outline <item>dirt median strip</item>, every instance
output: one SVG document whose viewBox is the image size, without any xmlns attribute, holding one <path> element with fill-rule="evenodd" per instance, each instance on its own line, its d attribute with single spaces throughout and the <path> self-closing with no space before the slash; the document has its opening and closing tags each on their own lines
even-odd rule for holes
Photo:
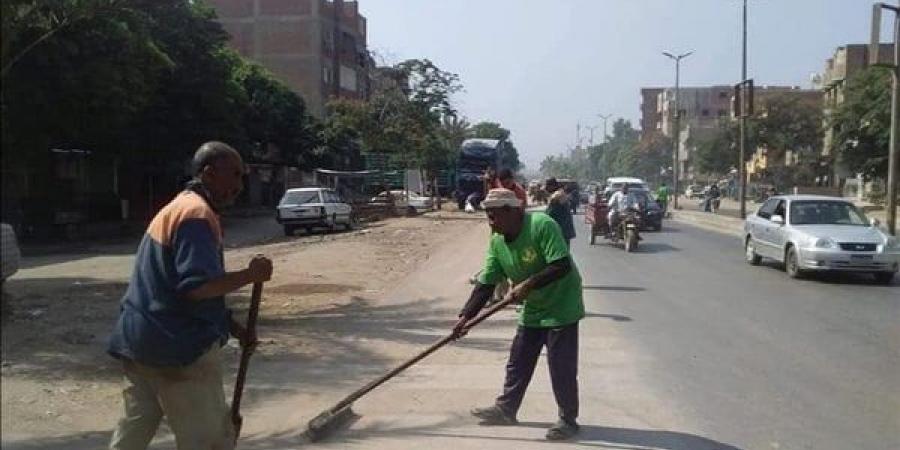
<svg viewBox="0 0 900 450">
<path fill-rule="evenodd" d="M 743 220 L 735 218 L 708 213 L 687 211 L 671 211 L 672 220 L 679 222 L 685 223 L 720 233 L 734 236 L 740 238 L 743 233 Z"/>
</svg>

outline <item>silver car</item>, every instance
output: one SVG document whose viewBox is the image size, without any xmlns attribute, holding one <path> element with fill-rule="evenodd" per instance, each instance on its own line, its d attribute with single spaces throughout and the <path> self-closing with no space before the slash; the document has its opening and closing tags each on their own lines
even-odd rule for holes
<svg viewBox="0 0 900 450">
<path fill-rule="evenodd" d="M 875 220 L 868 221 L 866 216 L 850 202 L 842 198 L 806 195 L 771 196 L 753 216 L 748 216 L 744 224 L 744 240 L 746 260 L 753 265 L 758 265 L 764 256 L 783 263 L 789 276 L 797 278 L 814 271 L 841 271 L 871 273 L 879 283 L 889 284 L 900 266 L 900 245 L 897 238 L 888 235 L 879 229 Z"/>
</svg>

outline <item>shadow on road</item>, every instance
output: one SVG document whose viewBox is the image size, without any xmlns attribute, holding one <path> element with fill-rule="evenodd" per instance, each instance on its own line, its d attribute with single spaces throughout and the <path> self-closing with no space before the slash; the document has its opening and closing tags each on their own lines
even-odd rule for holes
<svg viewBox="0 0 900 450">
<path fill-rule="evenodd" d="M 839 285 L 857 285 L 888 288 L 900 286 L 900 276 L 895 276 L 891 283 L 887 284 L 877 283 L 869 273 L 840 272 L 813 272 L 809 273 L 805 273 L 802 279 L 793 280 L 797 282 L 806 282 L 821 283 Z M 783 264 L 772 260 L 764 260 L 759 266 L 779 272 L 787 278 Z"/>
<path fill-rule="evenodd" d="M 663 450 L 742 450 L 735 446 L 697 435 L 677 431 L 606 427 L 593 425 L 581 425 L 581 430 L 575 438 L 560 444 L 573 444 L 581 446 L 611 449 L 634 450 L 652 449 Z M 472 419 L 462 416 L 453 416 L 435 423 L 419 425 L 399 425 L 390 421 L 379 421 L 360 429 L 340 430 L 324 441 L 329 444 L 344 444 L 357 443 L 381 437 L 408 437 L 441 438 L 497 441 L 508 442 L 510 448 L 515 448 L 516 443 L 544 443 L 543 433 L 535 437 L 518 437 L 499 435 L 508 433 L 492 433 L 491 427 L 479 427 L 477 432 L 459 432 L 458 427 L 472 424 Z M 252 437 L 242 442 L 241 448 L 257 450 L 274 450 L 288 446 L 292 448 L 303 444 L 310 445 L 298 434 L 289 433 L 284 435 Z M 535 428 L 546 429 L 552 426 L 552 423 L 532 422 L 521 422 L 517 425 L 509 428 Z"/>
<path fill-rule="evenodd" d="M 594 290 L 609 291 L 632 292 L 641 292 L 647 290 L 641 287 L 623 286 L 597 285 L 584 285 L 582 290 Z"/>
<path fill-rule="evenodd" d="M 634 320 L 628 316 L 613 314 L 604 314 L 590 313 L 586 313 L 585 316 L 587 318 L 604 318 L 619 322 L 630 322 Z"/>
<path fill-rule="evenodd" d="M 652 254 L 670 252 L 676 252 L 681 251 L 681 249 L 670 245 L 665 243 L 655 242 L 647 242 L 638 246 L 637 251 L 639 253 Z"/>
</svg>

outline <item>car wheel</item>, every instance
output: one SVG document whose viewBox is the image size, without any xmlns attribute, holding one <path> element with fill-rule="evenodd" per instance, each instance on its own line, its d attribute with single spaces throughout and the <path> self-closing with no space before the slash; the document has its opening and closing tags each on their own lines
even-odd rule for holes
<svg viewBox="0 0 900 450">
<path fill-rule="evenodd" d="M 287 225 L 285 225 L 283 226 L 284 230 L 284 234 L 287 236 L 293 236 L 295 229 L 293 226 Z"/>
<path fill-rule="evenodd" d="M 408 206 L 406 210 L 406 215 L 411 217 L 417 215 L 417 210 L 412 206 Z"/>
<path fill-rule="evenodd" d="M 748 237 L 745 243 L 745 255 L 746 261 L 750 264 L 755 266 L 760 264 L 762 258 L 755 252 L 755 247 L 752 242 L 752 238 Z"/>
<path fill-rule="evenodd" d="M 355 214 L 352 214 L 348 215 L 348 216 L 346 224 L 345 222 L 345 227 L 347 231 L 350 231 L 354 229 L 356 225 L 357 220 L 355 216 Z"/>
<path fill-rule="evenodd" d="M 305 227 L 305 232 L 308 236 L 309 235 L 313 234 L 313 228 L 311 227 Z"/>
<path fill-rule="evenodd" d="M 794 247 L 790 247 L 787 252 L 785 259 L 785 270 L 790 277 L 797 279 L 801 278 L 805 275 L 799 266 L 799 258 L 796 250 Z"/>
<path fill-rule="evenodd" d="M 653 226 L 653 230 L 656 232 L 660 232 L 662 228 L 662 226 L 661 224 L 657 224 Z"/>
<path fill-rule="evenodd" d="M 892 272 L 877 272 L 872 274 L 876 282 L 880 284 L 890 284 L 896 274 Z"/>
</svg>

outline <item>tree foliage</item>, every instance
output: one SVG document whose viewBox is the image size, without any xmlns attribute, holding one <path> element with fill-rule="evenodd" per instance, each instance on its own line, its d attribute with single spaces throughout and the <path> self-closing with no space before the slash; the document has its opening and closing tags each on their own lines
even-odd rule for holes
<svg viewBox="0 0 900 450">
<path fill-rule="evenodd" d="M 830 118 L 830 125 L 833 129 L 832 140 L 833 148 L 840 153 L 842 160 L 854 172 L 863 173 L 867 178 L 878 177 L 886 177 L 888 168 L 888 152 L 890 140 L 890 106 L 891 100 L 890 75 L 888 71 L 876 68 L 870 68 L 850 78 L 847 82 L 843 101 L 833 112 Z"/>
</svg>

